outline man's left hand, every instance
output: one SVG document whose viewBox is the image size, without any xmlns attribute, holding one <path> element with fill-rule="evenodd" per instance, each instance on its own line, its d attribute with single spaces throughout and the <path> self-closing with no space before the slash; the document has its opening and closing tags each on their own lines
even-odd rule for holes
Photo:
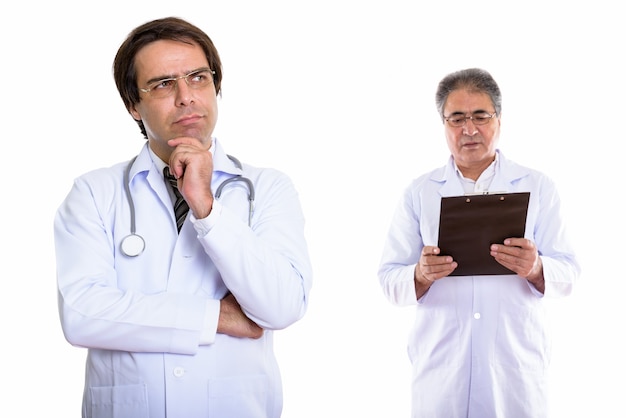
<svg viewBox="0 0 626 418">
<path fill-rule="evenodd" d="M 491 245 L 490 252 L 497 262 L 524 278 L 533 284 L 539 291 L 543 293 L 545 287 L 542 262 L 535 244 L 530 240 L 523 238 L 506 238 L 503 244 L 495 244 Z"/>
</svg>

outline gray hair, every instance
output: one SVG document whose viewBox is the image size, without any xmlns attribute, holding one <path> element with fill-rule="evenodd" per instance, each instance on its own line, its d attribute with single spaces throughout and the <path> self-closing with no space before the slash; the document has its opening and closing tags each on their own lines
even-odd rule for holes
<svg viewBox="0 0 626 418">
<path fill-rule="evenodd" d="M 502 100 L 500 89 L 494 79 L 487 71 L 477 68 L 470 68 L 450 73 L 441 80 L 436 91 L 436 107 L 443 120 L 443 109 L 449 95 L 453 91 L 461 89 L 466 89 L 475 92 L 479 92 L 486 93 L 490 98 L 498 116 L 501 114 Z"/>
</svg>

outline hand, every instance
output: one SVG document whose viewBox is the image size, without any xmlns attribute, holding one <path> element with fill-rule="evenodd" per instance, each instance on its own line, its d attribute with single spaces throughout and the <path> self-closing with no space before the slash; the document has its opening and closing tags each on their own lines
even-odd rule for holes
<svg viewBox="0 0 626 418">
<path fill-rule="evenodd" d="M 179 137 L 168 141 L 168 145 L 174 148 L 169 160 L 169 165 L 171 173 L 177 178 L 179 190 L 197 219 L 201 219 L 207 217 L 211 211 L 213 202 L 213 197 L 211 189 L 211 182 L 213 170 L 212 154 L 208 150 L 199 140 L 189 137 Z"/>
<path fill-rule="evenodd" d="M 218 333 L 226 334 L 234 337 L 259 339 L 263 334 L 263 329 L 245 315 L 235 297 L 229 292 L 220 302 L 220 311 L 217 330 Z"/>
<path fill-rule="evenodd" d="M 419 299 L 430 287 L 433 282 L 447 276 L 453 272 L 458 265 L 451 256 L 443 255 L 439 255 L 440 249 L 434 246 L 425 246 L 422 250 L 422 254 L 415 270 L 416 296 Z"/>
<path fill-rule="evenodd" d="M 523 238 L 506 238 L 503 244 L 493 244 L 490 248 L 490 253 L 498 263 L 509 269 L 530 282 L 541 292 L 545 291 L 545 286 L 542 262 L 535 244 L 530 240 Z"/>
</svg>

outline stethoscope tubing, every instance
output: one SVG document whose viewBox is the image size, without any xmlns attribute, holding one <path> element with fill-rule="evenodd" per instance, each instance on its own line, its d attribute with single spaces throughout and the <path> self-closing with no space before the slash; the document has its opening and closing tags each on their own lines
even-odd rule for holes
<svg viewBox="0 0 626 418">
<path fill-rule="evenodd" d="M 124 187 L 128 202 L 130 214 L 130 234 L 123 238 L 120 245 L 120 249 L 123 254 L 129 257 L 135 257 L 140 255 L 145 249 L 145 241 L 142 236 L 136 233 L 136 215 L 134 202 L 130 188 L 130 170 L 137 157 L 136 155 L 128 164 L 124 172 Z M 249 212 L 248 215 L 248 226 L 251 226 L 252 217 L 254 210 L 255 190 L 252 181 L 248 178 L 238 174 L 226 180 L 219 185 L 215 193 L 215 198 L 219 199 L 225 186 L 236 181 L 242 181 L 247 185 L 248 191 Z M 242 165 L 235 157 L 228 155 L 229 159 L 242 170 Z"/>
</svg>

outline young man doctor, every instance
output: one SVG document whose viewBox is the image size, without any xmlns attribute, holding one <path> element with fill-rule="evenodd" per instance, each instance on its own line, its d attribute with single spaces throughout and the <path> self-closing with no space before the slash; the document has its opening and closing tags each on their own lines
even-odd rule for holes
<svg viewBox="0 0 626 418">
<path fill-rule="evenodd" d="M 273 349 L 272 333 L 301 319 L 307 308 L 312 275 L 304 231 L 304 220 L 297 193 L 289 178 L 277 170 L 256 168 L 230 159 L 212 134 L 217 120 L 217 96 L 220 92 L 222 69 L 218 53 L 209 37 L 194 25 L 175 17 L 150 21 L 134 29 L 120 47 L 114 61 L 114 77 L 124 104 L 147 140 L 135 160 L 92 171 L 78 178 L 60 207 L 54 222 L 60 317 L 65 336 L 72 345 L 88 348 L 82 417 L 172 418 L 215 417 L 280 417 L 282 408 L 281 377 Z M 137 246 L 122 251 L 123 240 L 130 234 L 135 222 Z M 217 200 L 216 190 L 226 179 L 242 180 L 228 183 Z M 175 179 L 170 183 L 166 176 L 171 172 Z M 254 199 L 253 213 L 248 201 Z M 182 225 L 178 232 L 177 217 Z"/>
</svg>

